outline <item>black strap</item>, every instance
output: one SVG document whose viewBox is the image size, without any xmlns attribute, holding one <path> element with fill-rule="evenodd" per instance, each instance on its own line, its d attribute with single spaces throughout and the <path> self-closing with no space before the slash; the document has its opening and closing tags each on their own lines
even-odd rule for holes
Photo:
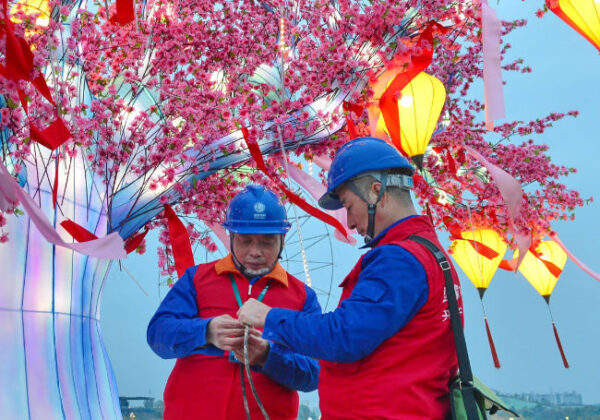
<svg viewBox="0 0 600 420">
<path fill-rule="evenodd" d="M 465 338 L 456 296 L 454 286 L 451 270 L 451 266 L 444 254 L 434 243 L 423 237 L 416 235 L 412 235 L 407 238 L 422 245 L 432 253 L 443 272 L 445 280 L 445 287 L 452 329 L 456 348 L 459 367 L 459 373 L 464 402 L 468 420 L 479 420 L 480 418 L 475 400 L 475 391 L 473 383 L 473 376 L 467 350 Z"/>
</svg>

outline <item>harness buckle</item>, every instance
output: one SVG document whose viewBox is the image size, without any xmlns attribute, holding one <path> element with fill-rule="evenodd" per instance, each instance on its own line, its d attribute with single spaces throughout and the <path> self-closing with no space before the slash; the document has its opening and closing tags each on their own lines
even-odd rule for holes
<svg viewBox="0 0 600 420">
<path fill-rule="evenodd" d="M 450 263 L 446 260 L 439 262 L 439 265 L 443 271 L 447 271 L 450 270 Z"/>
</svg>

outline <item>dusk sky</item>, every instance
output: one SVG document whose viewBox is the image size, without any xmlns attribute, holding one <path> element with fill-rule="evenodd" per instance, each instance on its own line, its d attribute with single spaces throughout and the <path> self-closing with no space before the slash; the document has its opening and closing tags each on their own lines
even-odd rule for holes
<svg viewBox="0 0 600 420">
<path fill-rule="evenodd" d="M 474 373 L 489 386 L 503 392 L 527 392 L 574 391 L 581 393 L 586 404 L 600 404 L 600 283 L 586 274 L 569 260 L 549 301 L 571 369 L 564 369 L 556 344 L 546 303 L 521 275 L 498 270 L 483 300 L 502 367 L 495 370 L 490 354 L 477 291 L 459 268 L 465 301 L 466 335 Z M 553 163 L 577 168 L 578 172 L 563 180 L 570 188 L 578 190 L 584 198 L 600 199 L 598 181 L 600 177 L 600 145 L 597 126 L 600 119 L 600 55 L 597 49 L 550 12 L 540 20 L 534 12 L 543 5 L 543 1 L 489 1 L 501 19 L 527 18 L 530 23 L 507 37 L 511 47 L 508 58 L 522 57 L 533 70 L 530 74 L 504 73 L 507 121 L 536 119 L 552 112 L 580 111 L 580 116 L 559 121 L 541 136 L 531 137 L 538 143 L 548 144 Z M 102 310 L 103 335 L 118 383 L 119 394 L 123 396 L 150 396 L 160 399 L 173 362 L 162 360 L 151 352 L 145 341 L 146 325 L 159 303 L 159 282 L 156 253 L 156 236 L 149 235 L 146 255 L 130 255 L 123 264 L 149 294 L 145 295 L 124 271 L 114 265 L 106 281 Z M 596 201 L 577 210 L 575 221 L 556 223 L 553 227 L 567 247 L 593 270 L 600 272 L 600 204 Z M 332 257 L 328 257 L 329 241 L 307 251 L 309 260 L 322 262 L 324 254 L 333 264 L 333 288 L 334 290 L 361 253 L 358 249 L 334 240 Z M 316 286 L 329 289 L 331 270 L 325 269 L 310 273 Z M 324 232 L 324 224 L 314 221 L 305 225 L 307 232 Z M 472 87 L 470 95 L 483 99 L 483 89 L 481 84 Z M 339 294 L 336 290 L 327 308 L 331 310 L 337 302 Z M 448 233 L 441 231 L 439 235 L 444 245 L 449 246 Z M 206 261 L 205 252 L 195 255 L 197 264 Z M 305 397 L 315 404 L 316 396 Z M 207 257 L 219 258 L 221 254 L 217 253 Z M 161 286 L 161 297 L 167 291 Z"/>
</svg>

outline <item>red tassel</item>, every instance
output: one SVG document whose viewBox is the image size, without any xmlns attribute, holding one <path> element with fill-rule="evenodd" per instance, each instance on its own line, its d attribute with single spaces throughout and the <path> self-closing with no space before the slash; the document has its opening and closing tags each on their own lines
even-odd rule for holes
<svg viewBox="0 0 600 420">
<path fill-rule="evenodd" d="M 495 368 L 499 368 L 501 367 L 498 356 L 496 350 L 494 342 L 492 337 L 490 328 L 486 317 L 484 317 L 485 325 L 488 339 L 494 363 Z"/>
<path fill-rule="evenodd" d="M 554 334 L 562 359 L 565 368 L 569 368 L 570 367 L 565 355 L 556 327 L 554 322 L 552 322 Z"/>
<path fill-rule="evenodd" d="M 168 231 L 177 272 L 179 277 L 183 276 L 186 269 L 194 265 L 194 260 L 188 233 L 184 225 L 169 205 L 165 204 L 164 207 L 165 211 L 164 212 L 168 222 Z"/>
</svg>

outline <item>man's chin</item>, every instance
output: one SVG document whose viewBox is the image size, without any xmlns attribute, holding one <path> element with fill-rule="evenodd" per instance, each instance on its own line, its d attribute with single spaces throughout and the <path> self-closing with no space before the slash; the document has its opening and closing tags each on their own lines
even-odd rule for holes
<svg viewBox="0 0 600 420">
<path fill-rule="evenodd" d="M 268 267 L 257 269 L 252 269 L 248 267 L 245 267 L 245 273 L 250 276 L 261 276 L 266 274 L 269 272 L 269 268 Z"/>
</svg>

